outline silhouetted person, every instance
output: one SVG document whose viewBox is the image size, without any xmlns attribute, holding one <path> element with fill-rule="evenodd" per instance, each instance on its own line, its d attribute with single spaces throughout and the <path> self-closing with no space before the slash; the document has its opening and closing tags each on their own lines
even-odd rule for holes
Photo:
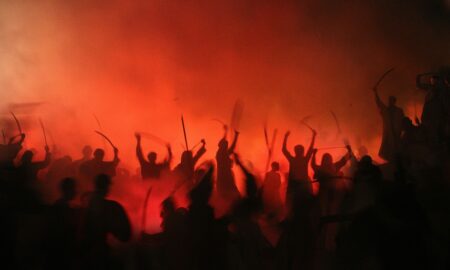
<svg viewBox="0 0 450 270">
<path fill-rule="evenodd" d="M 197 184 L 189 193 L 190 203 L 188 209 L 188 218 L 190 241 L 191 248 L 187 251 L 191 254 L 191 269 L 207 270 L 208 269 L 228 269 L 227 264 L 227 235 L 226 224 L 223 224 L 214 218 L 214 210 L 209 203 L 213 188 L 213 175 L 214 169 L 210 164 L 200 181 Z"/>
<path fill-rule="evenodd" d="M 234 152 L 239 135 L 240 134 L 235 130 L 233 142 L 230 147 L 226 138 L 226 131 L 223 138 L 219 141 L 218 148 L 216 155 L 217 169 L 217 175 L 216 184 L 217 192 L 221 200 L 222 200 L 229 204 L 236 200 L 240 197 L 240 194 L 235 183 L 234 175 L 232 169 L 233 165 L 233 161 L 230 157 Z"/>
<path fill-rule="evenodd" d="M 278 251 L 278 267 L 274 269 L 305 269 L 309 270 L 316 269 L 314 262 L 316 261 L 317 243 L 319 228 L 320 207 L 318 205 L 317 200 L 312 194 L 303 192 L 295 185 L 302 185 L 298 181 L 290 180 L 292 185 L 292 192 L 286 202 L 289 210 L 286 219 L 282 224 L 283 231 L 277 247 Z"/>
<path fill-rule="evenodd" d="M 168 157 L 161 163 L 157 163 L 157 154 L 154 152 L 149 152 L 147 156 L 147 160 L 145 159 L 142 151 L 141 142 L 141 135 L 137 133 L 135 134 L 137 142 L 136 149 L 136 154 L 140 164 L 141 169 L 141 173 L 142 179 L 156 179 L 160 178 L 161 174 L 164 170 L 170 170 L 170 163 L 172 159 L 172 153 L 171 148 L 169 144 L 167 145 Z"/>
<path fill-rule="evenodd" d="M 77 269 L 78 263 L 79 248 L 78 235 L 80 223 L 80 211 L 72 207 L 71 203 L 74 199 L 76 195 L 76 181 L 72 178 L 64 178 L 60 183 L 59 189 L 60 187 L 61 196 L 54 204 L 51 208 L 49 227 L 49 256 L 47 264 L 47 269 Z"/>
<path fill-rule="evenodd" d="M 163 231 L 163 249 L 164 259 L 167 269 L 186 269 L 190 267 L 189 238 L 189 233 L 187 221 L 186 209 L 178 209 L 172 197 L 169 197 L 163 201 L 161 205 L 161 216 L 162 220 L 161 227 Z"/>
<path fill-rule="evenodd" d="M 45 168 L 50 165 L 51 159 L 51 154 L 47 145 L 45 148 L 45 158 L 43 161 L 33 162 L 33 156 L 34 156 L 33 152 L 29 150 L 25 151 L 21 158 L 21 162 L 17 169 L 19 180 L 25 184 L 34 184 L 37 179 L 37 175 L 40 170 Z"/>
<path fill-rule="evenodd" d="M 421 123 L 426 133 L 429 143 L 435 145 L 442 140 L 445 135 L 447 122 L 449 120 L 448 113 L 448 97 L 449 94 L 445 82 L 441 76 L 435 75 L 431 76 L 428 83 L 421 82 L 421 75 L 418 75 L 416 82 L 418 88 L 426 91 L 425 101 L 424 101 L 421 118 Z"/>
<path fill-rule="evenodd" d="M 400 137 L 402 129 L 402 120 L 404 116 L 403 110 L 400 107 L 396 106 L 396 99 L 393 95 L 389 97 L 388 105 L 384 104 L 381 100 L 378 94 L 378 90 L 374 87 L 375 100 L 383 121 L 383 127 L 382 140 L 381 145 L 379 151 L 379 156 L 384 159 L 388 161 L 393 161 L 395 157 L 398 152 Z"/>
<path fill-rule="evenodd" d="M 333 162 L 333 158 L 329 153 L 325 153 L 322 157 L 321 165 L 317 165 L 316 158 L 317 149 L 314 151 L 311 164 L 314 171 L 314 176 L 320 184 L 318 195 L 319 202 L 322 216 L 338 215 L 342 202 L 347 191 L 347 185 L 342 177 L 343 176 L 342 169 L 350 158 L 351 152 L 351 147 L 347 145 L 348 153 L 336 162 Z M 322 242 L 324 250 L 331 251 L 335 248 L 335 238 L 337 230 L 336 224 L 328 224 L 322 231 L 323 238 Z"/>
<path fill-rule="evenodd" d="M 445 269 L 448 264 L 434 264 L 430 259 L 430 255 L 437 251 L 430 251 L 429 246 L 427 218 L 422 211 L 422 206 L 418 203 L 413 191 L 399 183 L 404 181 L 399 181 L 389 184 L 385 183 L 373 205 L 360 210 L 354 217 L 348 228 L 340 233 L 337 244 L 338 269 L 400 269 Z"/>
<path fill-rule="evenodd" d="M 106 174 L 112 177 L 116 176 L 116 169 L 119 162 L 118 153 L 118 149 L 114 147 L 114 157 L 112 161 L 103 161 L 105 153 L 103 149 L 98 148 L 94 152 L 94 158 L 86 161 L 80 165 L 80 174 L 87 179 L 94 179 L 97 175 L 102 174 Z"/>
<path fill-rule="evenodd" d="M 290 130 L 285 134 L 283 142 L 282 151 L 289 163 L 289 175 L 288 177 L 289 181 L 299 181 L 302 185 L 295 185 L 299 188 L 306 192 L 312 193 L 312 188 L 309 175 L 308 174 L 308 165 L 310 160 L 312 156 L 315 140 L 317 134 L 316 131 L 313 131 L 311 142 L 308 149 L 305 155 L 305 148 L 301 145 L 296 145 L 294 148 L 294 156 L 288 151 L 287 146 L 287 141 L 290 135 Z M 291 191 L 292 187 L 288 181 L 288 195 Z"/>
<path fill-rule="evenodd" d="M 436 160 L 432 158 L 432 154 L 431 150 L 428 146 L 425 132 L 424 131 L 423 126 L 415 126 L 412 122 L 408 117 L 404 117 L 402 124 L 402 129 L 403 129 L 400 141 L 400 145 L 399 149 L 401 160 L 403 163 L 403 165 L 409 167 L 420 166 L 420 164 L 429 164 L 436 163 Z"/>
<path fill-rule="evenodd" d="M 356 172 L 353 179 L 353 186 L 351 194 L 351 204 L 349 209 L 350 213 L 355 213 L 368 208 L 374 205 L 381 185 L 382 177 L 381 171 L 378 166 L 374 165 L 371 157 L 367 155 L 361 158 L 358 163 Z"/>
<path fill-rule="evenodd" d="M 281 183 L 281 177 L 279 171 L 279 162 L 272 162 L 271 167 L 271 171 L 266 173 L 264 182 L 262 188 L 262 196 L 264 204 L 264 209 L 266 213 L 272 216 L 278 216 L 281 212 L 283 206 L 280 193 Z"/>
<path fill-rule="evenodd" d="M 110 248 L 107 243 L 107 236 L 110 234 L 120 241 L 125 242 L 129 240 L 131 236 L 131 226 L 126 212 L 122 206 L 116 201 L 106 199 L 110 189 L 111 183 L 111 177 L 106 174 L 99 174 L 95 180 L 95 189 L 87 207 L 86 212 L 84 228 L 84 235 L 85 239 L 83 249 L 85 256 L 88 269 L 112 269 L 112 259 L 110 252 Z"/>
<path fill-rule="evenodd" d="M 80 166 L 85 162 L 91 159 L 91 158 L 93 151 L 92 147 L 88 145 L 85 145 L 82 149 L 82 156 L 80 159 L 74 160 L 72 164 L 73 168 L 74 171 L 78 174 L 80 171 Z"/>
<path fill-rule="evenodd" d="M 347 145 L 348 153 L 335 163 L 332 157 L 329 153 L 324 153 L 320 165 L 317 164 L 316 157 L 317 150 L 313 151 L 312 161 L 311 165 L 314 171 L 314 177 L 319 182 L 320 186 L 318 195 L 322 211 L 322 215 L 329 215 L 336 214 L 336 212 L 342 199 L 343 193 L 342 193 L 345 189 L 346 184 L 342 178 L 342 174 L 341 170 L 350 158 L 351 152 L 351 147 Z"/>
<path fill-rule="evenodd" d="M 206 151 L 205 144 L 206 146 L 206 144 L 205 140 L 202 140 L 202 145 L 200 149 L 198 150 L 194 156 L 193 155 L 192 151 L 188 150 L 184 151 L 181 156 L 181 160 L 179 164 L 174 168 L 174 172 L 175 174 L 178 178 L 181 184 L 182 183 L 188 183 L 188 186 L 192 186 L 193 182 L 192 184 L 194 174 L 195 166 L 198 161 Z"/>
<path fill-rule="evenodd" d="M 235 269 L 242 267 L 245 269 L 261 269 L 264 265 L 265 253 L 271 246 L 269 242 L 264 237 L 257 221 L 257 215 L 262 209 L 262 204 L 260 194 L 256 184 L 256 178 L 242 163 L 238 155 L 235 153 L 234 158 L 237 166 L 241 169 L 245 176 L 246 192 L 246 196 L 236 202 L 233 208 L 231 217 L 232 221 L 232 249 L 233 259 L 230 268 Z"/>
<path fill-rule="evenodd" d="M 8 144 L 0 144 L 0 169 L 11 169 L 14 165 L 14 161 L 16 157 L 22 148 L 22 145 L 25 138 L 25 134 L 20 134 L 19 137 L 19 141 L 18 139 L 15 143 L 14 141 L 16 140 L 17 136 L 10 138 Z"/>
</svg>

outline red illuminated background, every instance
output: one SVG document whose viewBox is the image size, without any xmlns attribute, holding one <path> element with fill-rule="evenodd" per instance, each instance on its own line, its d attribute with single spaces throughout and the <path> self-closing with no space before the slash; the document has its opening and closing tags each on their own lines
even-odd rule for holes
<svg viewBox="0 0 450 270">
<path fill-rule="evenodd" d="M 49 134 L 50 143 L 57 145 L 61 155 L 67 153 L 78 159 L 83 145 L 90 144 L 95 147 L 103 147 L 103 141 L 92 131 L 99 128 L 93 114 L 99 118 L 103 129 L 120 149 L 121 166 L 135 173 L 138 163 L 134 155 L 135 140 L 133 135 L 136 130 L 151 132 L 173 143 L 176 164 L 182 149 L 183 137 L 180 121 L 181 113 L 185 116 L 189 141 L 192 146 L 202 138 L 207 140 L 207 158 L 213 158 L 223 129 L 212 117 L 229 123 L 234 102 L 239 98 L 244 105 L 238 150 L 244 159 L 251 160 L 256 172 L 262 174 L 267 154 L 263 134 L 263 124 L 267 121 L 269 129 L 278 128 L 279 132 L 274 159 L 282 162 L 282 171 L 288 170 L 280 150 L 282 136 L 286 130 L 291 129 L 290 147 L 296 143 L 309 144 L 310 133 L 298 120 L 310 114 L 309 124 L 319 131 L 317 147 L 342 145 L 342 138 L 348 138 L 354 147 L 366 145 L 372 155 L 376 155 L 380 138 L 381 122 L 375 106 L 371 88 L 381 74 L 390 67 L 396 68 L 380 86 L 380 96 L 396 95 L 400 104 L 409 116 L 419 115 L 424 94 L 415 88 L 415 74 L 435 70 L 441 65 L 450 62 L 450 5 L 445 1 L 328 1 L 235 1 L 172 1 L 162 0 L 140 1 L 0 1 L 0 99 L 3 112 L 2 123 L 7 135 L 14 135 L 16 131 L 8 110 L 14 110 L 23 123 L 27 135 L 26 146 L 37 150 L 37 159 L 43 155 L 43 140 L 37 118 L 43 119 Z M 130 183 L 115 183 L 114 196 L 120 197 L 136 224 L 145 191 L 142 183 L 130 179 Z M 144 143 L 145 150 L 155 149 L 162 158 L 165 148 L 147 139 Z M 342 129 L 342 137 L 336 137 L 337 128 L 329 110 L 336 112 Z M 333 154 L 338 157 L 345 150 L 333 150 Z M 158 228 L 155 220 L 149 227 Z M 112 155 L 111 149 L 107 149 L 108 156 Z"/>
</svg>

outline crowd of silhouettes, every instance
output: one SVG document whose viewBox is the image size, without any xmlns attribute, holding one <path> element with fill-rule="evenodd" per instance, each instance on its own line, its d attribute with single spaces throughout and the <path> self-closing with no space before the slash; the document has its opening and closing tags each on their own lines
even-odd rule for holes
<svg viewBox="0 0 450 270">
<path fill-rule="evenodd" d="M 84 146 L 81 159 L 73 159 L 68 155 L 53 160 L 49 146 L 44 147 L 45 159 L 34 161 L 34 152 L 23 148 L 26 135 L 21 133 L 0 144 L 0 223 L 1 269 L 263 269 L 450 269 L 450 72 L 444 69 L 436 73 L 418 75 L 417 86 L 427 92 L 421 119 L 410 120 L 396 104 L 396 97 L 390 96 L 384 104 L 377 87 L 373 89 L 375 96 L 374 109 L 378 107 L 382 123 L 382 140 L 378 155 L 386 162 L 377 164 L 362 146 L 356 154 L 348 142 L 341 146 L 347 152 L 338 159 L 315 145 L 317 131 L 311 128 L 312 137 L 308 149 L 297 143 L 290 152 L 288 145 L 289 130 L 285 134 L 281 150 L 289 165 L 287 173 L 280 170 L 280 161 L 271 161 L 269 170 L 260 177 L 236 152 L 240 132 L 224 126 L 224 135 L 219 141 L 215 159 L 199 163 L 206 150 L 206 141 L 202 139 L 198 150 L 187 149 L 181 153 L 180 164 L 172 166 L 172 148 L 167 144 L 167 158 L 158 163 L 157 153 L 151 151 L 144 157 L 140 134 L 136 133 L 136 154 L 142 181 L 154 185 L 170 186 L 171 192 L 160 203 L 161 233 L 147 234 L 144 227 L 137 234 L 122 203 L 107 198 L 116 178 L 125 176 L 119 170 L 119 149 L 113 146 L 114 156 L 111 161 L 104 161 L 105 150 Z M 60 195 L 48 203 L 45 185 L 54 185 Z M 238 189 L 235 174 L 243 175 L 244 189 Z M 144 221 L 159 218 L 145 215 Z M 184 196 L 187 205 L 177 200 Z M 233 138 L 230 146 L 228 139 L 230 132 Z"/>
</svg>

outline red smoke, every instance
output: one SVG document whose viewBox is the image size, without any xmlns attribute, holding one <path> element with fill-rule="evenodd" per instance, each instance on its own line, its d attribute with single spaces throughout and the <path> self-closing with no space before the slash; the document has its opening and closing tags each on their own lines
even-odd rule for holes
<svg viewBox="0 0 450 270">
<path fill-rule="evenodd" d="M 135 141 L 133 135 L 136 130 L 151 132 L 172 143 L 176 164 L 182 150 L 183 138 L 180 121 L 181 113 L 185 116 L 189 140 L 191 146 L 204 137 L 207 141 L 207 158 L 213 158 L 223 129 L 211 118 L 217 118 L 229 123 L 234 102 L 240 98 L 245 105 L 238 150 L 244 158 L 252 161 L 255 172 L 263 174 L 267 155 L 263 134 L 263 124 L 267 121 L 270 129 L 279 128 L 276 150 L 281 149 L 281 139 L 286 130 L 291 129 L 290 147 L 298 143 L 309 144 L 310 133 L 298 120 L 312 114 L 309 123 L 319 131 L 317 147 L 342 145 L 342 138 L 336 138 L 337 127 L 329 111 L 333 110 L 339 118 L 343 137 L 348 138 L 355 147 L 367 145 L 372 155 L 376 155 L 381 127 L 371 91 L 373 84 L 386 69 L 395 66 L 396 70 L 383 82 L 380 90 L 382 97 L 393 94 L 399 96 L 399 103 L 413 117 L 415 105 L 419 115 L 423 94 L 414 89 L 414 75 L 420 72 L 431 70 L 450 60 L 449 50 L 450 36 L 440 34 L 449 28 L 445 16 L 427 20 L 427 14 L 422 14 L 423 22 L 409 20 L 427 9 L 425 4 L 399 3 L 397 7 L 385 8 L 392 2 L 370 3 L 337 3 L 330 1 L 251 1 L 86 1 L 5 1 L 0 4 L 0 57 L 0 97 L 8 113 L 8 103 L 39 102 L 43 104 L 24 110 L 15 108 L 19 118 L 26 122 L 27 144 L 43 154 L 43 141 L 37 119 L 42 118 L 54 142 L 60 151 L 78 158 L 83 144 L 103 147 L 103 141 L 92 131 L 99 128 L 93 115 L 98 117 L 104 131 L 120 149 L 121 165 L 134 174 L 138 164 L 134 154 Z M 127 206 L 140 207 L 145 191 L 138 183 L 129 187 L 125 193 L 113 193 L 137 199 Z M 144 150 L 156 149 L 161 159 L 165 152 L 164 147 L 146 140 Z M 287 166 L 279 151 L 275 151 L 273 159 L 282 161 L 282 170 L 286 172 Z M 385 11 L 392 9 L 403 12 L 403 18 Z M 335 150 L 334 155 L 344 154 L 344 150 Z M 12 126 L 6 133 L 13 134 Z M 140 212 L 129 208 L 132 214 Z M 107 154 L 112 155 L 111 149 L 107 148 Z M 425 41 L 434 38 L 432 44 Z"/>
</svg>

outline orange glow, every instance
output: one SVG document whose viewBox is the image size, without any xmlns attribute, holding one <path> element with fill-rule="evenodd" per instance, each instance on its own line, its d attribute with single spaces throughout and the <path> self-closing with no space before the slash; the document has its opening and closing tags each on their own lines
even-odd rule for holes
<svg viewBox="0 0 450 270">
<path fill-rule="evenodd" d="M 9 103 L 43 102 L 32 109 L 16 111 L 27 133 L 26 147 L 37 149 L 39 159 L 43 153 L 43 141 L 38 118 L 43 120 L 50 135 L 50 142 L 56 144 L 59 151 L 56 155 L 70 154 L 75 159 L 80 157 L 82 146 L 104 147 L 103 140 L 92 131 L 99 128 L 93 115 L 99 118 L 103 130 L 120 149 L 121 167 L 135 174 L 138 164 L 134 152 L 135 146 L 134 131 L 150 132 L 172 143 L 174 154 L 173 166 L 178 163 L 183 143 L 180 115 L 185 116 L 190 146 L 206 138 L 208 151 L 204 159 L 213 159 L 222 133 L 221 125 L 211 119 L 217 117 L 228 124 L 235 100 L 240 99 L 245 103 L 238 149 L 244 160 L 250 160 L 256 173 L 262 177 L 267 156 L 263 134 L 263 125 L 267 120 L 270 130 L 279 129 L 273 160 L 281 161 L 281 171 L 286 172 L 288 168 L 280 150 L 283 135 L 288 130 L 292 131 L 289 148 L 299 143 L 308 145 L 311 133 L 298 122 L 303 116 L 312 115 L 308 123 L 318 130 L 317 147 L 340 146 L 343 138 L 348 138 L 354 147 L 365 145 L 375 157 L 378 150 L 381 122 L 376 109 L 371 88 L 382 72 L 394 64 L 402 64 L 381 86 L 381 95 L 396 94 L 410 117 L 414 114 L 412 100 L 422 100 L 414 88 L 414 77 L 423 67 L 383 39 L 383 31 L 377 28 L 377 23 L 371 10 L 361 4 L 359 12 L 343 9 L 340 13 L 324 14 L 327 19 L 315 24 L 313 4 L 299 4 L 294 1 L 281 5 L 251 1 L 246 5 L 225 1 L 176 2 L 155 0 L 151 1 L 91 1 L 43 1 L 40 5 L 32 1 L 0 3 L 0 16 L 6 23 L 2 25 L 0 76 L 4 119 L 8 119 Z M 136 226 L 140 223 L 141 208 L 147 185 L 131 179 L 114 185 L 112 196 L 124 203 Z M 153 195 L 149 213 L 148 229 L 155 232 L 159 226 L 158 205 L 165 191 Z M 161 160 L 165 154 L 165 148 L 149 140 L 143 140 L 144 151 L 156 150 Z M 336 136 L 337 128 L 329 110 L 337 113 L 342 129 L 342 136 Z M 336 158 L 345 153 L 341 148 L 331 152 Z M 112 149 L 106 147 L 107 158 L 112 156 Z M 238 179 L 241 192 L 244 184 Z M 8 135 L 16 131 L 8 129 Z"/>
</svg>

